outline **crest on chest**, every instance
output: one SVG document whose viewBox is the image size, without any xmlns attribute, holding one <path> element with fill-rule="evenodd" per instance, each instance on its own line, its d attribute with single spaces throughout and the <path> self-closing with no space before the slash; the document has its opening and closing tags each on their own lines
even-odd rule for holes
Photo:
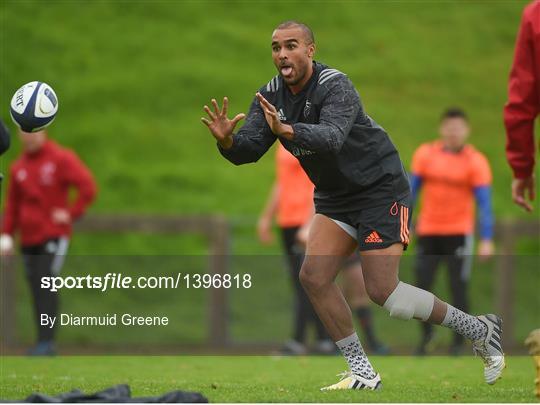
<svg viewBox="0 0 540 405">
<path fill-rule="evenodd" d="M 303 114 L 305 118 L 308 118 L 311 112 L 311 102 L 308 100 L 307 99 L 304 107 Z"/>
<path fill-rule="evenodd" d="M 46 185 L 51 185 L 54 181 L 54 177 L 56 170 L 56 164 L 52 162 L 46 162 L 40 167 L 39 174 L 41 184 Z"/>
</svg>

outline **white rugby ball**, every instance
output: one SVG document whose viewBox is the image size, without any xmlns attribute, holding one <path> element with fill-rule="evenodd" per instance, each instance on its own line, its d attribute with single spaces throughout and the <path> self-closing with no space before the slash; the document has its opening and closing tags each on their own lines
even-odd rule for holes
<svg viewBox="0 0 540 405">
<path fill-rule="evenodd" d="M 54 119 L 58 110 L 58 99 L 53 89 L 45 83 L 37 81 L 33 81 L 26 84 L 19 88 L 15 93 L 11 101 L 10 110 L 11 116 L 13 120 L 20 129 L 25 132 L 36 132 L 48 126 Z"/>
</svg>

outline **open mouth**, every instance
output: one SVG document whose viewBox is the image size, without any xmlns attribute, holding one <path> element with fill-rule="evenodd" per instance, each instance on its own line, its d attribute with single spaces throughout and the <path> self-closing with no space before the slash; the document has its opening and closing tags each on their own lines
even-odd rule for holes
<svg viewBox="0 0 540 405">
<path fill-rule="evenodd" d="M 293 69 L 293 67 L 291 66 L 281 66 L 280 68 L 280 72 L 282 76 L 287 77 L 291 75 L 292 75 Z"/>
</svg>

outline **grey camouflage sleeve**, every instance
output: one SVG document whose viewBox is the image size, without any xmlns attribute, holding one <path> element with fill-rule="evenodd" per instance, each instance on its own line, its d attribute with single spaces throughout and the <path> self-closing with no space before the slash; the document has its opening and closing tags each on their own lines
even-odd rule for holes
<svg viewBox="0 0 540 405">
<path fill-rule="evenodd" d="M 292 125 L 294 132 L 293 142 L 303 148 L 317 152 L 328 152 L 337 153 L 341 148 L 352 127 L 361 108 L 360 98 L 351 81 L 343 73 L 332 80 L 328 81 L 321 86 L 326 86 L 328 91 L 321 109 L 319 123 L 315 124 L 297 123 Z"/>
<path fill-rule="evenodd" d="M 259 160 L 272 145 L 277 138 L 271 131 L 266 121 L 258 100 L 255 97 L 251 104 L 245 123 L 239 131 L 233 135 L 233 142 L 232 147 L 226 150 L 222 148 L 218 145 L 218 149 L 223 156 L 233 164 L 238 165 L 255 162 Z"/>
</svg>

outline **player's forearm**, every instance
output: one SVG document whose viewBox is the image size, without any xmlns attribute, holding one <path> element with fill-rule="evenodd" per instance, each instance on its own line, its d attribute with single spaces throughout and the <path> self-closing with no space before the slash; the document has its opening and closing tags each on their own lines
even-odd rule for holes
<svg viewBox="0 0 540 405">
<path fill-rule="evenodd" d="M 14 235 L 18 227 L 18 212 L 15 210 L 13 205 L 8 201 L 6 205 L 6 209 L 2 218 L 2 222 L 0 228 L 0 233 L 5 234 Z"/>
<path fill-rule="evenodd" d="M 510 94 L 509 101 L 506 105 L 504 111 L 504 122 L 507 135 L 506 148 L 507 159 L 512 169 L 515 178 L 526 178 L 532 175 L 535 161 L 534 128 L 536 115 L 539 113 L 537 104 L 540 103 L 538 95 L 533 95 L 529 94 L 528 97 L 523 97 L 515 87 L 527 87 L 525 83 L 516 83 L 520 80 L 516 78 L 513 85 L 510 86 Z M 531 89 L 526 91 L 534 91 L 531 84 Z"/>
<path fill-rule="evenodd" d="M 292 126 L 294 134 L 292 140 L 302 148 L 316 152 L 326 152 L 337 153 L 341 148 L 346 137 L 347 132 L 333 124 L 313 124 L 297 123 Z"/>
<path fill-rule="evenodd" d="M 540 112 L 540 99 L 538 78 L 535 72 L 535 59 L 536 51 L 533 46 L 533 33 L 530 28 L 531 24 L 525 20 L 525 15 L 518 34 L 515 50 L 515 55 L 510 75 L 508 90 L 508 101 L 504 109 L 504 119 L 507 135 L 507 143 L 506 148 L 507 158 L 516 178 L 528 178 L 533 172 L 535 154 L 534 137 L 534 129 L 535 119 Z"/>
<path fill-rule="evenodd" d="M 479 235 L 482 240 L 492 240 L 494 232 L 494 222 L 492 206 L 491 199 L 491 187 L 487 186 L 479 186 L 474 189 L 474 192 L 478 208 L 479 221 Z"/>
<path fill-rule="evenodd" d="M 535 161 L 534 129 L 534 119 L 529 122 L 511 120 L 505 121 L 507 132 L 506 154 L 508 162 L 512 169 L 515 178 L 526 178 L 531 176 L 533 172 Z"/>
<path fill-rule="evenodd" d="M 233 144 L 233 141 L 232 136 L 219 140 L 217 140 L 217 142 L 220 148 L 224 149 L 222 150 L 227 150 L 231 148 Z"/>
<path fill-rule="evenodd" d="M 218 141 L 217 145 L 221 155 L 235 165 L 257 162 L 275 141 L 276 137 L 268 128 L 264 114 L 261 109 L 256 98 L 253 99 L 246 121 L 243 127 L 239 129 L 237 133 L 228 138 L 231 141 L 222 146 Z"/>
<path fill-rule="evenodd" d="M 337 83 L 327 98 L 322 108 L 319 123 L 315 124 L 298 123 L 291 125 L 294 132 L 294 142 L 304 149 L 325 153 L 338 153 L 346 139 L 352 128 L 361 108 L 359 97 L 349 81 L 342 83 Z"/>
<path fill-rule="evenodd" d="M 72 206 L 68 209 L 72 220 L 74 220 L 82 216 L 85 212 L 89 205 L 94 201 L 97 194 L 97 187 L 92 177 L 88 174 L 91 177 L 86 178 L 76 185 L 78 191 L 78 195 Z"/>
<path fill-rule="evenodd" d="M 227 148 L 222 147 L 218 141 L 217 146 L 219 151 L 224 158 L 235 165 L 239 165 L 256 162 L 260 157 L 259 153 L 254 149 L 248 147 L 244 147 L 238 146 L 238 135 L 235 135 L 231 141 L 231 145 Z"/>
<path fill-rule="evenodd" d="M 4 217 L 0 232 L 0 233 L 5 234 L 11 235 L 12 236 L 14 235 L 17 228 L 17 226 L 16 222 L 12 220 L 5 217 Z"/>
<path fill-rule="evenodd" d="M 294 130 L 292 126 L 287 124 L 282 124 L 280 129 L 278 133 L 275 134 L 278 135 L 278 136 L 288 140 L 294 140 Z"/>
<path fill-rule="evenodd" d="M 270 220 L 274 217 L 277 211 L 278 203 L 279 191 L 279 187 L 276 181 L 273 185 L 265 205 L 261 214 L 259 218 L 264 218 Z"/>
<path fill-rule="evenodd" d="M 93 200 L 93 197 L 87 196 L 82 196 L 84 197 L 79 196 L 79 197 L 69 209 L 68 209 L 71 220 L 75 220 L 81 217 L 86 211 L 89 206 Z"/>
<path fill-rule="evenodd" d="M 218 149 L 222 155 L 224 157 L 232 163 L 236 165 L 240 165 L 249 163 L 253 163 L 259 160 L 274 142 L 276 138 L 273 134 L 270 137 L 265 134 L 255 130 L 251 131 L 242 128 L 239 132 L 232 137 L 232 145 L 228 148 L 223 148 L 218 142 Z"/>
</svg>

